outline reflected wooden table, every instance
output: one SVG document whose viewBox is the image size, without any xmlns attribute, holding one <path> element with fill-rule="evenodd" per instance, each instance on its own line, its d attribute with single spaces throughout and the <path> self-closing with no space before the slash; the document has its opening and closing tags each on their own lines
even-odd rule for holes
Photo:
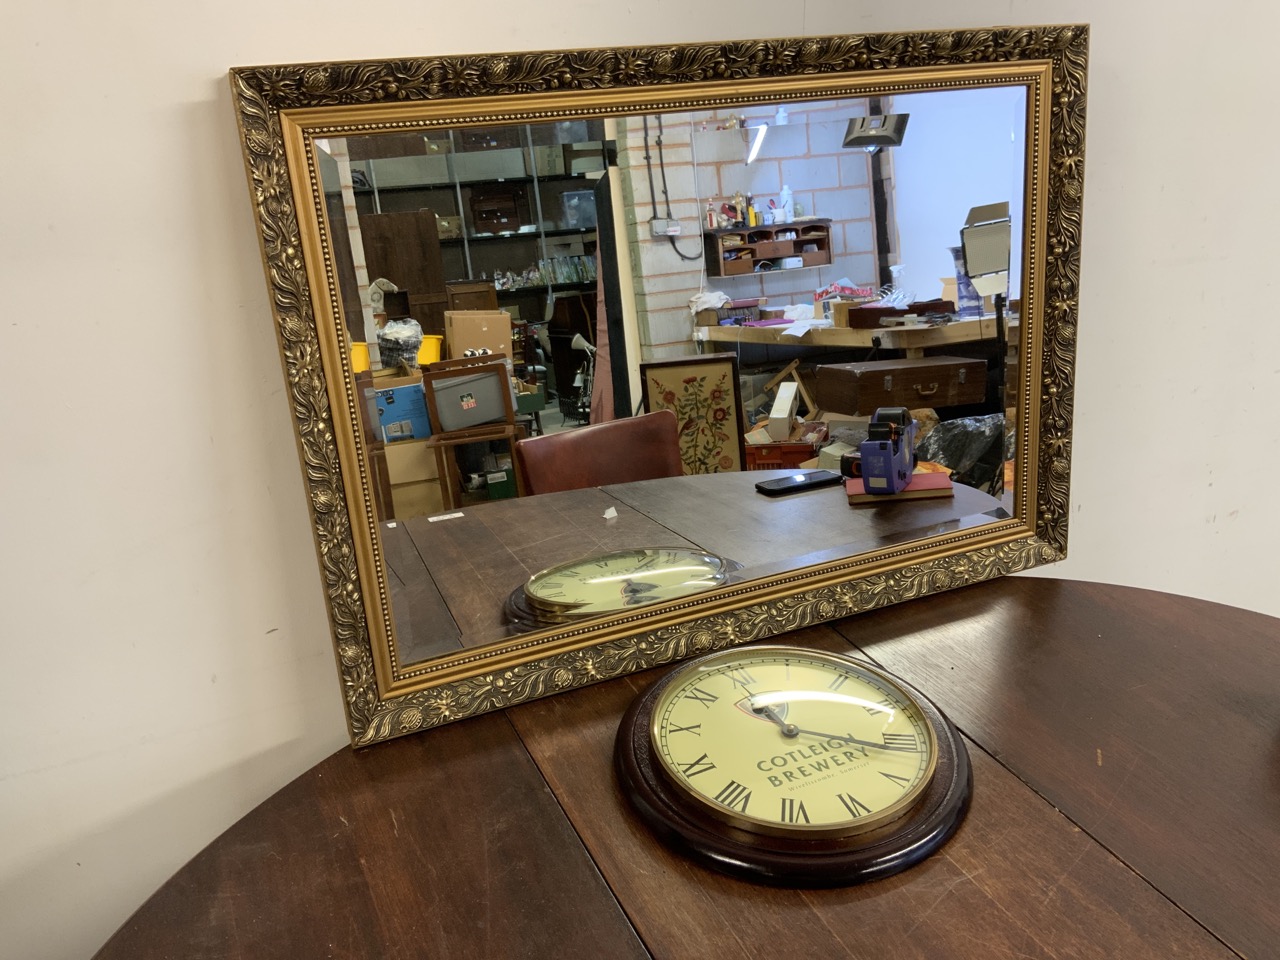
<svg viewBox="0 0 1280 960">
<path fill-rule="evenodd" d="M 537 571 L 593 553 L 639 547 L 694 546 L 742 563 L 741 579 L 771 575 L 990 521 L 1000 501 L 958 484 L 952 498 L 905 501 L 850 507 L 838 485 L 773 499 L 756 493 L 754 483 L 794 472 L 775 470 L 724 473 L 659 479 L 486 503 L 441 515 L 390 522 L 381 526 L 400 663 L 407 664 L 499 640 L 509 633 L 502 606 L 510 593 Z"/>
<path fill-rule="evenodd" d="M 656 841 L 631 813 L 612 776 L 612 741 L 624 708 L 665 671 L 649 671 L 358 751 L 342 749 L 278 792 L 212 843 L 158 891 L 99 952 L 99 958 L 659 957 L 1066 958 L 1276 957 L 1280 946 L 1280 694 L 1280 620 L 1209 603 L 1129 588 L 1032 578 L 1008 578 L 800 631 L 786 641 L 868 657 L 921 688 L 949 714 L 967 739 L 975 770 L 973 808 L 955 836 L 938 854 L 903 874 L 861 887 L 807 892 L 758 886 L 698 867 Z"/>
</svg>

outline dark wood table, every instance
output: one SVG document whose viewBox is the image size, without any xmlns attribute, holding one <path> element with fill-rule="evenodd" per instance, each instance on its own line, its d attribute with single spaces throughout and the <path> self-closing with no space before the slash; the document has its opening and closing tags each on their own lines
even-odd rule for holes
<svg viewBox="0 0 1280 960">
<path fill-rule="evenodd" d="M 398 648 L 397 663 L 408 664 L 500 640 L 512 631 L 502 611 L 508 594 L 540 569 L 596 552 L 654 546 L 693 546 L 742 563 L 739 579 L 770 576 L 809 565 L 979 524 L 1004 515 L 999 500 L 958 483 L 951 498 L 886 502 L 850 507 L 842 487 L 828 487 L 773 499 L 756 493 L 754 483 L 796 472 L 786 469 L 664 478 L 485 503 L 444 514 L 385 523 L 381 529 Z M 617 516 L 603 519 L 611 507 Z"/>
<path fill-rule="evenodd" d="M 1034 578 L 1008 578 L 798 632 L 784 640 L 864 655 L 920 687 L 946 711 L 968 739 L 976 789 L 968 817 L 950 843 L 923 864 L 892 878 L 859 887 L 800 891 L 757 886 L 698 867 L 655 841 L 630 811 L 612 775 L 612 740 L 624 707 L 664 671 L 650 671 L 369 748 L 339 751 L 278 792 L 206 848 L 157 892 L 98 953 L 99 958 L 301 957 L 820 958 L 1157 958 L 1280 957 L 1280 620 L 1219 605 L 1136 589 Z"/>
</svg>

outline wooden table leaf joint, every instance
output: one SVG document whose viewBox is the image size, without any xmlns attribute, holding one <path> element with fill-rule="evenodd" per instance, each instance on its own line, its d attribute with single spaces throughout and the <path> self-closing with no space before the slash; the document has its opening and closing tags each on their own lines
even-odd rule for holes
<svg viewBox="0 0 1280 960">
<path fill-rule="evenodd" d="M 341 750 L 280 790 L 207 847 L 153 895 L 98 953 L 100 959 L 158 957 L 765 957 L 1036 958 L 1280 957 L 1280 695 L 1280 620 L 1197 600 L 1114 586 L 1016 576 L 789 634 L 783 641 L 868 658 L 927 693 L 966 736 L 975 787 L 970 814 L 950 842 L 922 864 L 880 882 L 830 891 L 762 887 L 699 867 L 658 841 L 629 809 L 612 774 L 613 737 L 626 706 L 664 671 L 626 677 L 359 751 Z"/>
</svg>

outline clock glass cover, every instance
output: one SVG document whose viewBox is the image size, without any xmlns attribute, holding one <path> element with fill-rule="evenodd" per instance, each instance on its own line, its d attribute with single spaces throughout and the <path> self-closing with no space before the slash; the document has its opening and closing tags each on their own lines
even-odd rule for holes
<svg viewBox="0 0 1280 960">
<path fill-rule="evenodd" d="M 667 781 L 710 815 L 740 829 L 762 834 L 819 837 L 844 837 L 864 833 L 894 821 L 911 809 L 929 785 L 939 757 L 935 732 L 915 698 L 889 676 L 851 659 L 797 648 L 763 647 L 722 651 L 677 671 L 653 705 L 650 734 L 652 750 Z"/>
<path fill-rule="evenodd" d="M 725 559 L 702 551 L 679 547 L 630 549 L 592 556 L 553 567 L 533 575 L 524 585 L 523 598 L 538 617 L 548 619 L 578 619 L 683 597 L 723 584 L 736 565 Z"/>
</svg>

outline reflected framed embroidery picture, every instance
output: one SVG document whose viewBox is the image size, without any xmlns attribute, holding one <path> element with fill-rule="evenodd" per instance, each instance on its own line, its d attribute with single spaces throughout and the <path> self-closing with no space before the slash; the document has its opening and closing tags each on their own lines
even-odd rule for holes
<svg viewBox="0 0 1280 960">
<path fill-rule="evenodd" d="M 668 409 L 675 413 L 679 427 L 681 456 L 686 474 L 702 474 L 745 470 L 744 417 L 736 355 L 732 353 L 717 353 L 643 362 L 640 366 L 643 405 L 646 412 Z"/>
</svg>

